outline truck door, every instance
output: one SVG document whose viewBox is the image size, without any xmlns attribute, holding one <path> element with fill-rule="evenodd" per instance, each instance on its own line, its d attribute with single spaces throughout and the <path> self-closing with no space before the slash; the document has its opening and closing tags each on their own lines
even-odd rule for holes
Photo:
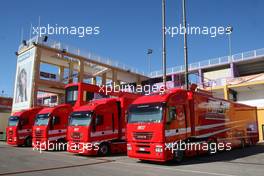
<svg viewBox="0 0 264 176">
<path fill-rule="evenodd" d="M 57 115 L 51 117 L 50 128 L 48 132 L 49 136 L 49 140 L 52 141 L 53 141 L 65 138 L 67 136 L 63 133 L 65 133 L 65 130 L 61 128 L 61 117 Z"/>
<path fill-rule="evenodd" d="M 116 114 L 108 112 L 103 115 L 101 114 L 97 114 L 94 123 L 94 128 L 91 134 L 91 136 L 95 141 L 102 140 L 107 140 L 115 138 L 118 134 L 116 129 L 115 120 L 116 122 L 115 115 Z"/>
<path fill-rule="evenodd" d="M 25 117 L 21 118 L 19 122 L 18 129 L 19 139 L 24 139 L 29 135 L 30 131 L 29 127 L 28 126 L 29 124 L 28 117 Z"/>
<path fill-rule="evenodd" d="M 97 113 L 99 114 L 96 114 L 94 119 L 92 123 L 93 123 L 92 126 L 93 124 L 91 135 L 92 140 L 95 141 L 101 140 L 103 135 L 104 135 L 105 131 L 104 133 L 104 119 L 105 121 L 104 115 Z"/>
</svg>

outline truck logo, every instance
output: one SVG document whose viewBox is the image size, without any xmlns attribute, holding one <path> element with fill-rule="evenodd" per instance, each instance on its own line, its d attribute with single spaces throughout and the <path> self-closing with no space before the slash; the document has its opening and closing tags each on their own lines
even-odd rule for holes
<svg viewBox="0 0 264 176">
<path fill-rule="evenodd" d="M 146 126 L 138 126 L 137 129 L 140 130 L 144 130 Z"/>
<path fill-rule="evenodd" d="M 79 128 L 74 128 L 74 131 L 79 131 Z"/>
<path fill-rule="evenodd" d="M 139 148 L 139 151 L 145 151 L 145 148 L 141 148 L 143 147 Z"/>
</svg>

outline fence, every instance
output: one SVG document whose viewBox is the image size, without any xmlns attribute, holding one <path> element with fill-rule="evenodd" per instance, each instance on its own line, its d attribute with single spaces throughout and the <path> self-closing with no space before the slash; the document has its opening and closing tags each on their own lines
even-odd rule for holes
<svg viewBox="0 0 264 176">
<path fill-rule="evenodd" d="M 202 61 L 194 63 L 189 64 L 189 70 L 191 71 L 214 66 L 228 64 L 232 62 L 237 62 L 241 61 L 255 59 L 253 58 L 264 56 L 264 48 L 263 48 L 261 49 L 260 49 L 244 52 L 232 55 L 230 58 L 230 56 L 226 56 Z M 184 72 L 185 68 L 184 65 L 180 65 L 182 66 L 171 67 L 173 68 L 167 68 L 167 74 L 170 74 Z M 158 70 L 150 73 L 150 77 L 157 77 L 162 76 L 162 70 Z"/>
</svg>

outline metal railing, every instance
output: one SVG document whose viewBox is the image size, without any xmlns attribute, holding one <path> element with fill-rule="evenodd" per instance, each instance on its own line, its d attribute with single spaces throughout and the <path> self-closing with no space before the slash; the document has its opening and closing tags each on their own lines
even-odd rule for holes
<svg viewBox="0 0 264 176">
<path fill-rule="evenodd" d="M 200 69 L 208 67 L 216 66 L 226 64 L 228 64 L 232 62 L 237 62 L 245 60 L 249 60 L 253 59 L 257 57 L 264 56 L 264 48 L 259 49 L 255 50 L 240 53 L 232 55 L 230 59 L 230 56 L 226 56 L 202 61 L 194 63 L 189 64 L 189 70 L 191 71 Z M 185 67 L 183 65 L 174 67 L 170 68 L 167 68 L 167 74 L 179 73 L 184 72 Z M 162 76 L 162 70 L 158 70 L 158 71 L 151 72 L 149 76 L 153 78 L 156 77 Z"/>
<path fill-rule="evenodd" d="M 102 63 L 128 71 L 146 76 L 153 77 L 151 78 L 162 76 L 162 70 L 160 70 L 154 71 L 148 74 L 139 70 L 113 60 L 109 58 L 104 58 L 90 52 L 88 52 L 79 48 L 73 47 L 57 41 L 50 39 L 49 39 L 45 42 L 43 41 L 43 37 L 35 36 L 27 41 L 27 46 L 24 46 L 24 44 L 19 45 L 19 50 L 20 50 L 24 47 L 32 46 L 33 42 L 45 45 L 54 48 L 61 50 L 65 50 L 70 53 L 85 57 L 96 61 Z M 245 60 L 249 60 L 253 59 L 257 57 L 264 56 L 264 48 L 249 51 L 235 54 L 230 57 L 231 56 L 225 56 L 202 61 L 189 64 L 189 70 L 191 71 L 200 69 L 210 67 L 226 64 L 228 64 L 232 62 L 237 62 Z M 171 67 L 172 68 L 167 68 L 167 74 L 179 73 L 184 72 L 185 66 L 184 68 L 184 64 L 179 66 Z"/>
<path fill-rule="evenodd" d="M 114 60 L 107 58 L 101 57 L 97 55 L 90 52 L 85 51 L 85 50 L 68 45 L 51 39 L 49 37 L 47 41 L 42 40 L 44 39 L 44 37 L 34 36 L 34 37 L 30 39 L 26 42 L 26 46 L 23 44 L 22 44 L 19 46 L 19 50 L 23 49 L 25 47 L 28 47 L 33 45 L 33 42 L 36 43 L 42 44 L 49 47 L 61 50 L 64 50 L 70 53 L 74 54 L 87 58 L 94 60 L 98 62 L 110 65 L 110 66 L 125 70 L 130 72 L 146 76 L 149 75 L 135 68 L 133 68 L 129 66 Z"/>
</svg>

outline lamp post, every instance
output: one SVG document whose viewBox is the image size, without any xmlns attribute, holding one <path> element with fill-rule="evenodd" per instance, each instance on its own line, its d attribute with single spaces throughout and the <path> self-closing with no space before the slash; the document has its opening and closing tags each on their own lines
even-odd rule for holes
<svg viewBox="0 0 264 176">
<path fill-rule="evenodd" d="M 182 7 L 183 17 L 184 33 L 184 53 L 185 69 L 185 82 L 186 90 L 190 89 L 189 88 L 189 84 L 188 71 L 188 57 L 187 42 L 187 37 L 186 22 L 186 7 L 185 0 L 182 0 Z"/>
<path fill-rule="evenodd" d="M 233 32 L 233 28 L 234 27 L 230 26 L 226 28 L 226 33 L 228 36 L 228 42 L 229 54 L 230 62 L 232 62 L 232 53 L 231 38 L 231 33 Z"/>
<path fill-rule="evenodd" d="M 162 58 L 163 74 L 163 81 L 164 89 L 166 89 L 166 43 L 165 28 L 166 23 L 165 22 L 165 0 L 162 0 Z"/>
<path fill-rule="evenodd" d="M 147 52 L 147 56 L 148 64 L 149 74 L 151 74 L 151 55 L 153 52 L 153 50 L 152 49 L 148 49 Z"/>
</svg>

